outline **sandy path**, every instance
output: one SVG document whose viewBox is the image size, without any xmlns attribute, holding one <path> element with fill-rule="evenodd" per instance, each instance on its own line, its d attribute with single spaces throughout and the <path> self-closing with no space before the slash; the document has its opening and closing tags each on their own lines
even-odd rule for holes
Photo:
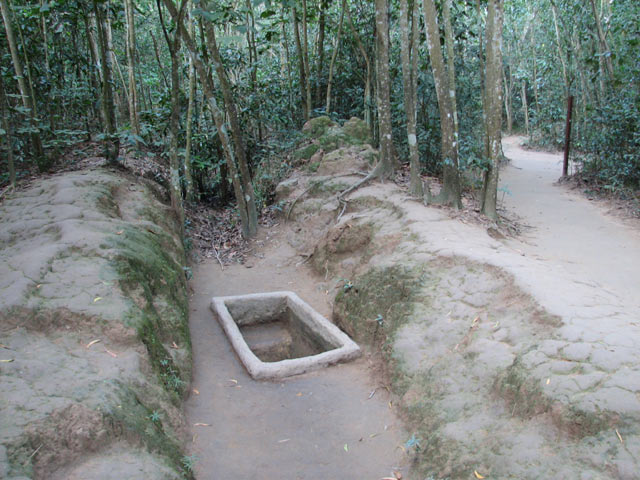
<svg viewBox="0 0 640 480">
<path fill-rule="evenodd" d="M 365 359 L 276 382 L 257 382 L 249 377 L 233 352 L 222 330 L 208 308 L 212 296 L 283 290 L 295 290 L 300 297 L 330 319 L 331 307 L 324 292 L 303 266 L 295 267 L 300 260 L 282 239 L 268 239 L 264 248 L 259 248 L 253 268 L 238 265 L 226 267 L 223 272 L 215 261 L 203 263 L 196 268 L 192 285 L 196 289 L 191 299 L 190 325 L 193 344 L 194 370 L 193 386 L 200 394 L 192 394 L 186 405 L 186 411 L 193 435 L 192 451 L 198 458 L 195 469 L 198 480 L 217 479 L 306 479 L 379 478 L 390 475 L 393 470 L 401 470 L 402 452 L 399 448 L 407 439 L 400 422 L 389 407 L 390 397 L 384 389 L 378 389 L 370 400 L 370 392 L 379 386 L 372 379 L 370 363 Z M 192 425 L 204 422 L 212 427 Z"/>
<path fill-rule="evenodd" d="M 554 184 L 561 175 L 562 167 L 562 155 L 523 150 L 519 147 L 520 137 L 509 137 L 504 139 L 504 154 L 513 161 L 501 173 L 501 186 L 506 192 L 504 199 L 506 208 L 516 213 L 533 229 L 525 234 L 521 249 L 534 257 L 562 267 L 583 281 L 610 293 L 619 299 L 638 299 L 640 284 L 640 234 L 611 215 L 607 215 L 602 209 L 579 194 Z"/>
</svg>

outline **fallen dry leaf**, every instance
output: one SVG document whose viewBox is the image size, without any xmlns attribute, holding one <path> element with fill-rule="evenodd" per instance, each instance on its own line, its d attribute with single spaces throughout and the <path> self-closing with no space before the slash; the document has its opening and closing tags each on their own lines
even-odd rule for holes
<svg viewBox="0 0 640 480">
<path fill-rule="evenodd" d="M 201 393 L 196 389 L 195 388 L 192 390 L 194 394 L 198 395 Z"/>
<path fill-rule="evenodd" d="M 0 363 L 10 363 L 14 361 L 14 359 L 0 359 Z"/>
<path fill-rule="evenodd" d="M 549 385 L 550 383 L 550 379 L 549 377 L 546 381 L 546 385 Z"/>
<path fill-rule="evenodd" d="M 477 470 L 474 470 L 474 475 L 477 479 L 481 480 L 485 478 L 486 477 L 477 472 Z"/>
<path fill-rule="evenodd" d="M 278 443 L 285 443 L 291 440 L 288 437 L 287 439 L 283 439 L 278 441 Z"/>
<path fill-rule="evenodd" d="M 202 423 L 195 423 L 194 426 L 203 426 L 208 427 L 212 426 L 210 424 Z"/>
<path fill-rule="evenodd" d="M 401 472 L 397 471 L 395 471 L 393 472 L 396 480 L 402 480 L 403 476 Z"/>
<path fill-rule="evenodd" d="M 301 397 L 303 395 L 302 392 L 300 392 L 296 394 L 297 397 Z"/>
<path fill-rule="evenodd" d="M 175 349 L 179 349 L 179 346 L 175 343 L 177 342 L 173 341 L 171 347 Z"/>
<path fill-rule="evenodd" d="M 120 230 L 116 232 L 116 235 L 121 235 L 123 232 L 123 230 Z"/>
<path fill-rule="evenodd" d="M 111 351 L 105 347 L 105 351 L 110 355 L 115 358 L 118 356 L 115 352 Z"/>
<path fill-rule="evenodd" d="M 620 442 L 620 443 L 624 443 L 622 438 L 618 430 L 619 429 L 615 429 L 616 434 Z"/>
<path fill-rule="evenodd" d="M 93 301 L 95 303 L 103 299 L 101 298 L 103 297 L 98 296 L 94 298 Z"/>
<path fill-rule="evenodd" d="M 86 347 L 87 349 L 91 347 L 93 345 L 101 341 L 100 339 L 96 339 L 94 340 L 93 340 L 86 345 Z"/>
</svg>

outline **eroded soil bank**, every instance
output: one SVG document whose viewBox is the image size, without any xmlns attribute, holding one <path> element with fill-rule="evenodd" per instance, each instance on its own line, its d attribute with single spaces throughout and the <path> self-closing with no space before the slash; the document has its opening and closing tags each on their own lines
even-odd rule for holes
<svg viewBox="0 0 640 480">
<path fill-rule="evenodd" d="M 154 184 L 101 168 L 47 177 L 5 199 L 0 209 L 0 381 L 2 390 L 0 406 L 0 478 L 69 479 L 91 478 L 172 479 L 191 477 L 181 451 L 186 431 L 180 403 L 191 376 L 191 353 L 187 322 L 185 259 L 178 226 Z"/>
<path fill-rule="evenodd" d="M 393 371 L 393 391 L 399 396 L 409 435 L 415 438 L 415 478 L 478 478 L 475 473 L 491 478 L 624 478 L 637 478 L 640 449 L 640 359 L 637 287 L 618 280 L 611 271 L 598 277 L 592 263 L 606 269 L 608 255 L 618 258 L 619 251 L 599 251 L 600 262 L 590 258 L 581 266 L 579 253 L 594 249 L 583 244 L 563 258 L 561 249 L 533 250 L 529 247 L 545 246 L 545 205 L 553 209 L 553 199 L 538 199 L 541 213 L 535 236 L 508 238 L 477 223 L 463 223 L 445 210 L 425 206 L 409 198 L 405 190 L 393 184 L 372 184 L 353 193 L 346 204 L 338 201 L 336 193 L 363 178 L 356 173 L 369 167 L 370 147 L 338 141 L 338 149 L 314 157 L 278 188 L 285 213 L 290 210 L 290 243 L 326 283 L 333 284 L 333 319 L 360 343 L 383 351 Z M 629 250 L 629 261 L 638 257 L 637 246 L 605 221 L 595 221 L 598 211 L 581 217 L 549 215 L 566 234 L 560 245 L 582 242 L 580 234 L 571 236 L 571 221 L 577 232 L 595 223 L 598 236 L 616 236 Z M 312 144 L 337 129 L 318 126 L 319 133 L 310 133 Z M 540 185 L 540 194 L 564 196 L 559 187 Z M 517 180 L 534 190 L 540 173 L 534 171 L 528 179 Z M 514 182 L 520 167 L 508 167 L 508 180 Z M 636 278 L 634 271 L 623 265 L 623 278 Z M 536 200 L 535 190 L 527 198 Z"/>
</svg>

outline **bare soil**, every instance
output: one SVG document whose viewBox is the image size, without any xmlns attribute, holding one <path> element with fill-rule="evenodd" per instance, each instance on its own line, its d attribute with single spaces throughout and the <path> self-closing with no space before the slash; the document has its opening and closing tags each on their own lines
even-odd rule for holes
<svg viewBox="0 0 640 480">
<path fill-rule="evenodd" d="M 210 297 L 291 289 L 320 313 L 330 318 L 332 308 L 327 290 L 332 288 L 313 275 L 295 250 L 288 245 L 287 236 L 296 233 L 282 226 L 264 230 L 261 239 L 252 243 L 253 257 L 243 265 L 235 264 L 222 268 L 216 260 L 209 260 L 195 267 L 192 288 L 190 324 L 193 345 L 194 373 L 191 396 L 186 405 L 186 414 L 193 433 L 191 452 L 197 456 L 195 471 L 198 479 L 237 478 L 267 479 L 280 478 L 325 480 L 331 478 L 380 478 L 407 471 L 402 447 L 408 438 L 392 407 L 394 400 L 378 377 L 372 374 L 374 362 L 366 358 L 277 382 L 254 381 L 246 373 L 209 308 Z"/>
<path fill-rule="evenodd" d="M 446 209 L 427 207 L 409 197 L 404 189 L 393 184 L 372 184 L 351 194 L 344 212 L 334 197 L 343 185 L 358 182 L 359 176 L 331 179 L 298 172 L 287 194 L 290 202 L 297 199 L 291 214 L 294 237 L 288 241 L 312 265 L 334 300 L 333 319 L 359 342 L 380 349 L 389 364 L 394 392 L 402 397 L 399 403 L 413 446 L 414 478 L 478 478 L 475 472 L 488 478 L 636 478 L 640 453 L 640 361 L 639 335 L 640 238 L 637 230 L 597 208 L 586 199 L 556 184 L 561 168 L 559 155 L 522 150 L 514 138 L 505 139 L 505 154 L 513 161 L 501 171 L 502 210 L 519 224 L 516 237 L 500 223 L 495 226 L 474 220 L 474 214 L 452 214 Z M 308 189 L 315 182 L 322 182 L 322 189 Z"/>
</svg>

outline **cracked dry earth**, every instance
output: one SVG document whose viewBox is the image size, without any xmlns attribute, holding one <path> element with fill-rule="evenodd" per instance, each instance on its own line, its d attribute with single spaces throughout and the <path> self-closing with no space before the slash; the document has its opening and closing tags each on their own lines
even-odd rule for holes
<svg viewBox="0 0 640 480">
<path fill-rule="evenodd" d="M 395 369 L 394 391 L 400 396 L 408 432 L 420 441 L 420 450 L 415 453 L 413 478 L 476 478 L 474 471 L 489 478 L 522 479 L 555 478 L 598 479 L 639 479 L 640 473 L 640 234 L 631 226 L 607 214 L 582 197 L 554 184 L 561 172 L 560 156 L 522 150 L 514 137 L 505 139 L 505 153 L 513 162 L 502 171 L 501 185 L 510 192 L 504 204 L 532 228 L 519 238 L 494 239 L 484 227 L 450 218 L 444 209 L 424 207 L 392 184 L 374 184 L 352 193 L 346 213 L 335 223 L 341 208 L 331 194 L 359 178 L 342 177 L 338 180 L 299 173 L 287 183 L 288 200 L 296 198 L 310 182 L 325 182 L 296 203 L 289 240 L 302 256 L 314 252 L 311 263 L 329 288 L 350 279 L 354 288 L 336 293 L 333 319 L 361 343 L 371 342 L 370 322 L 378 313 L 385 316 L 387 332 L 386 350 Z"/>
<path fill-rule="evenodd" d="M 186 283 L 183 270 L 184 253 L 170 209 L 161 202 L 151 184 L 102 168 L 45 177 L 6 198 L 0 208 L 0 424 L 0 478 L 15 479 L 181 479 L 180 450 L 185 429 L 178 393 L 164 386 L 157 368 L 159 359 L 172 366 L 181 384 L 189 381 L 191 362 L 186 326 Z M 155 360 L 150 354 L 145 342 L 154 346 Z M 148 275 L 154 264 L 162 267 Z"/>
</svg>

